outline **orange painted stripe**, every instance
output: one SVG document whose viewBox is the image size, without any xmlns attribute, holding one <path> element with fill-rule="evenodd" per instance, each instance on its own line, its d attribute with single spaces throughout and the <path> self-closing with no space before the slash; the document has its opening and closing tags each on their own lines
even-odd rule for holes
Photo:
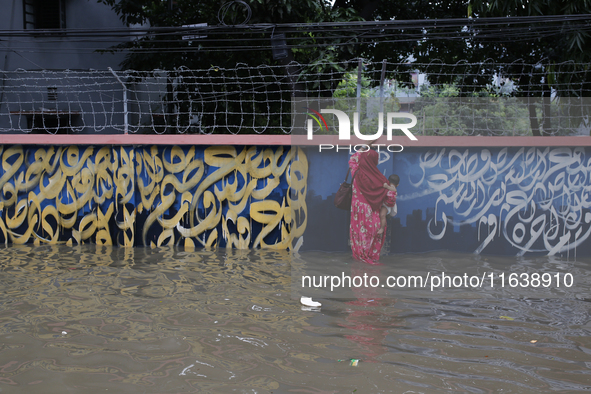
<svg viewBox="0 0 591 394">
<path fill-rule="evenodd" d="M 591 146 L 591 136 L 556 136 L 552 137 L 506 136 L 493 136 L 489 137 L 479 136 L 418 136 L 416 141 L 411 140 L 405 136 L 394 136 L 391 141 L 387 141 L 385 136 L 381 138 L 375 143 L 385 145 L 396 144 L 401 145 L 405 148 L 410 147 L 523 147 L 530 146 L 534 147 L 555 146 Z M 291 137 L 291 144 L 300 146 L 313 145 L 317 146 L 323 144 L 344 146 L 362 144 L 366 144 L 368 141 L 362 141 L 356 138 L 352 138 L 350 142 L 339 141 L 337 135 L 322 135 L 314 136 L 314 141 L 308 141 L 305 135 L 298 135 Z"/>
</svg>

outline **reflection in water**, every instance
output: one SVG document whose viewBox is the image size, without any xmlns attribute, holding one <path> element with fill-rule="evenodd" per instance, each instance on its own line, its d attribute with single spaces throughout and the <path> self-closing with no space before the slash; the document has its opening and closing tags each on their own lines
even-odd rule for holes
<svg viewBox="0 0 591 394">
<path fill-rule="evenodd" d="M 201 250 L 190 252 L 174 249 L 113 248 L 98 246 L 63 247 L 53 246 L 24 246 L 0 249 L 0 389 L 4 392 L 41 393 L 70 391 L 143 393 L 236 392 L 278 393 L 287 392 L 458 392 L 484 392 L 583 391 L 591 389 L 591 346 L 589 310 L 589 278 L 585 264 L 546 259 L 539 261 L 495 257 L 478 263 L 490 270 L 497 268 L 510 272 L 525 267 L 573 272 L 583 285 L 552 297 L 536 298 L 533 291 L 490 289 L 481 292 L 391 293 L 377 288 L 354 289 L 346 299 L 324 298 L 321 312 L 304 312 L 291 294 L 290 254 L 282 251 Z M 304 256 L 309 262 L 356 274 L 382 275 L 407 272 L 413 267 L 439 268 L 454 272 L 467 272 L 478 257 L 446 254 L 386 257 L 381 268 L 355 264 L 345 255 L 310 254 Z M 362 359 L 357 367 L 337 361 L 351 358 Z"/>
</svg>

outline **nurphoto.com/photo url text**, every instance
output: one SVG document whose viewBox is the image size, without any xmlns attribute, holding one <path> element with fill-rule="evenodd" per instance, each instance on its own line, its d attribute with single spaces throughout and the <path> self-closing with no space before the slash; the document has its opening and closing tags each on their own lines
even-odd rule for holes
<svg viewBox="0 0 591 394">
<path fill-rule="evenodd" d="M 383 282 L 379 276 L 365 274 L 349 276 L 343 272 L 339 275 L 304 275 L 301 280 L 302 288 L 330 288 L 331 293 L 334 289 L 351 288 L 367 288 L 371 287 L 404 288 L 410 289 L 416 288 L 433 290 L 443 288 L 452 288 L 515 287 L 527 288 L 572 287 L 574 283 L 574 276 L 570 273 L 503 273 L 485 272 L 481 275 L 469 275 L 465 273 L 461 275 L 449 275 L 444 272 L 433 274 L 429 271 L 424 275 L 412 275 L 388 276 Z"/>
</svg>

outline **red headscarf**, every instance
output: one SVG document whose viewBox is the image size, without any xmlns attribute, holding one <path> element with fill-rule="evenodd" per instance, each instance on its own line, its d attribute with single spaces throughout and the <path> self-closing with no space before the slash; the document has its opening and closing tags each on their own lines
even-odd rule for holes
<svg viewBox="0 0 591 394">
<path fill-rule="evenodd" d="M 387 189 L 383 188 L 383 184 L 388 182 L 387 178 L 377 169 L 379 154 L 375 151 L 371 149 L 370 150 L 359 155 L 359 166 L 355 175 L 355 184 L 357 188 L 363 195 L 373 210 L 378 212 L 382 205 L 388 191 Z"/>
</svg>

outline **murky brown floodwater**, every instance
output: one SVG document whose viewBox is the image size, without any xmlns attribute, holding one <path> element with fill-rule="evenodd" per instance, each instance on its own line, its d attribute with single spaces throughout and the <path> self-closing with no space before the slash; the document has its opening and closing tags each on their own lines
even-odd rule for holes
<svg viewBox="0 0 591 394">
<path fill-rule="evenodd" d="M 347 254 L 308 253 L 295 257 L 311 265 L 318 264 L 335 272 L 368 273 L 382 276 L 443 271 L 455 274 L 493 272 L 525 272 L 572 273 L 576 283 L 572 288 L 550 288 L 538 293 L 534 289 L 500 288 L 394 291 L 378 288 L 351 290 L 318 299 L 324 304 L 319 312 L 305 311 L 292 295 L 291 255 L 285 252 L 220 250 L 188 252 L 170 249 L 131 249 L 96 247 L 23 247 L 0 249 L 0 393 L 291 393 L 396 393 L 581 392 L 591 390 L 590 261 L 569 261 L 556 258 L 521 259 L 437 253 L 421 255 L 386 256 L 382 268 L 355 264 Z M 357 367 L 349 365 L 350 358 L 361 359 Z"/>
</svg>

